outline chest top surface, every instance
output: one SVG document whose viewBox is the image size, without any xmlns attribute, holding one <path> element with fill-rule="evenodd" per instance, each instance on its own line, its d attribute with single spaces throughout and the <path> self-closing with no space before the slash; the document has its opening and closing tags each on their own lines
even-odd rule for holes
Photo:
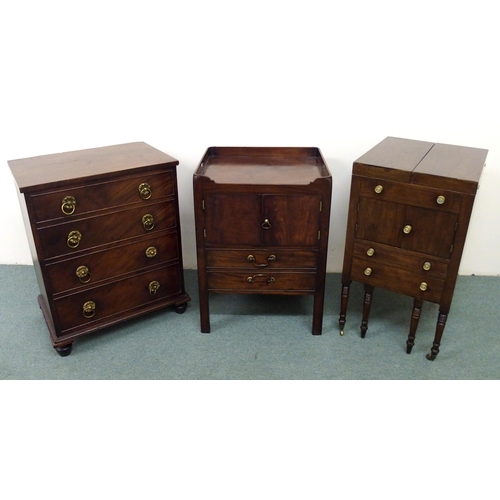
<svg viewBox="0 0 500 500">
<path fill-rule="evenodd" d="M 388 137 L 381 142 L 354 162 L 353 170 L 354 174 L 427 186 L 444 188 L 474 194 L 485 163 L 488 150 L 476 148 L 419 141 L 392 137 Z"/>
<path fill-rule="evenodd" d="M 45 186 L 68 183 L 82 179 L 89 179 L 100 176 L 126 171 L 132 173 L 134 169 L 159 165 L 177 165 L 178 161 L 170 156 L 142 142 L 124 144 L 76 151 L 53 154 L 9 161 L 8 163 L 18 186 L 21 192 L 29 191 L 33 189 L 39 189 Z"/>
<path fill-rule="evenodd" d="M 318 148 L 280 148 L 228 147 L 212 147 L 207 150 L 196 171 L 194 176 L 204 176 L 219 184 L 282 185 L 308 185 L 319 178 L 332 177 Z"/>
</svg>

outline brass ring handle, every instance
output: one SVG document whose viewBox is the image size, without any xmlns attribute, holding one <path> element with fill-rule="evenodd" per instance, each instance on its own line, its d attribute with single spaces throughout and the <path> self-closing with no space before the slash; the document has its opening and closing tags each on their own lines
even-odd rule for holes
<svg viewBox="0 0 500 500">
<path fill-rule="evenodd" d="M 160 288 L 160 283 L 156 280 L 149 283 L 149 291 L 150 295 L 155 295 L 159 288 Z"/>
<path fill-rule="evenodd" d="M 254 283 L 257 277 L 258 278 L 266 278 L 266 280 L 268 284 L 275 283 L 275 278 L 266 274 L 262 274 L 260 273 L 255 275 L 247 277 L 247 282 L 252 283 Z"/>
<path fill-rule="evenodd" d="M 426 291 L 428 287 L 428 286 L 426 282 L 422 282 L 419 287 L 421 291 Z"/>
<path fill-rule="evenodd" d="M 366 253 L 369 257 L 373 256 L 375 253 L 375 252 L 374 248 L 369 248 Z"/>
<path fill-rule="evenodd" d="M 157 249 L 153 246 L 151 246 L 146 249 L 145 253 L 148 258 L 152 258 L 156 256 L 157 254 Z"/>
<path fill-rule="evenodd" d="M 82 234 L 78 231 L 74 230 L 76 231 L 71 231 L 68 235 L 67 240 L 67 244 L 70 248 L 74 249 L 78 247 L 82 238 Z"/>
<path fill-rule="evenodd" d="M 79 266 L 76 270 L 76 275 L 80 281 L 84 284 L 89 283 L 91 280 L 91 275 L 87 266 L 81 265 L 83 266 Z"/>
<path fill-rule="evenodd" d="M 377 185 L 374 189 L 375 193 L 379 194 L 382 193 L 383 189 L 384 189 L 382 185 Z"/>
<path fill-rule="evenodd" d="M 262 228 L 266 230 L 269 230 L 272 226 L 269 220 L 269 219 L 266 218 L 262 224 Z"/>
<path fill-rule="evenodd" d="M 370 276 L 372 272 L 372 268 L 368 267 L 364 270 L 364 274 L 367 276 Z"/>
<path fill-rule="evenodd" d="M 403 229 L 403 231 L 405 234 L 409 234 L 412 230 L 412 226 L 410 225 L 405 225 Z"/>
<path fill-rule="evenodd" d="M 145 214 L 142 218 L 142 223 L 145 230 L 149 231 L 153 229 L 154 227 L 154 218 L 152 214 Z"/>
<path fill-rule="evenodd" d="M 72 196 L 67 196 L 63 198 L 61 207 L 61 211 L 66 215 L 71 215 L 75 212 L 76 206 L 76 199 Z"/>
<path fill-rule="evenodd" d="M 436 200 L 437 204 L 441 205 L 445 203 L 445 196 L 441 195 L 436 198 Z"/>
<path fill-rule="evenodd" d="M 91 301 L 88 301 L 83 304 L 83 316 L 88 319 L 92 318 L 95 315 L 96 311 L 96 306 L 95 302 Z"/>
<path fill-rule="evenodd" d="M 426 261 L 427 262 L 424 262 L 423 266 L 422 266 L 425 271 L 429 271 L 430 270 L 432 266 L 430 262 Z"/>
<path fill-rule="evenodd" d="M 146 200 L 151 198 L 152 194 L 151 186 L 147 183 L 141 183 L 138 188 L 139 190 L 140 195 L 142 199 Z"/>
</svg>

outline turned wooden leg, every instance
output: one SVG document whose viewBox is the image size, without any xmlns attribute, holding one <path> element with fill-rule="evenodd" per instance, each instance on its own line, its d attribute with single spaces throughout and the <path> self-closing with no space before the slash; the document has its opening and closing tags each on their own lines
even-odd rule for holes
<svg viewBox="0 0 500 500">
<path fill-rule="evenodd" d="M 407 348 L 406 350 L 407 354 L 410 354 L 415 342 L 416 332 L 418 325 L 420 317 L 423 304 L 423 301 L 415 298 L 414 301 L 412 314 L 409 335 L 407 341 Z"/>
<path fill-rule="evenodd" d="M 361 338 L 364 338 L 368 327 L 368 321 L 371 307 L 373 291 L 374 291 L 374 287 L 370 285 L 365 285 L 364 289 L 365 291 L 363 309 L 363 314 L 361 328 L 360 326 L 361 332 Z"/>
<path fill-rule="evenodd" d="M 442 336 L 444 331 L 448 315 L 440 311 L 438 318 L 433 345 L 431 349 L 431 353 L 427 354 L 426 357 L 429 360 L 434 360 L 438 354 Z"/>
<path fill-rule="evenodd" d="M 340 331 L 340 335 L 343 336 L 344 334 L 344 329 L 346 321 L 346 314 L 348 303 L 350 287 L 349 283 L 347 285 L 343 284 L 341 292 L 341 304 L 339 322 Z"/>
</svg>

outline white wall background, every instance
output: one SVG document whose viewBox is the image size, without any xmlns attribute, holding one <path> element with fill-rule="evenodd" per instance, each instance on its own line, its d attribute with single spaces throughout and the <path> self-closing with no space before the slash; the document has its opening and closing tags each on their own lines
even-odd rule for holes
<svg viewBox="0 0 500 500">
<path fill-rule="evenodd" d="M 255 0 L 247 2 L 213 0 L 151 1 L 40 1 L 2 0 L 0 7 L 0 187 L 0 264 L 31 264 L 31 259 L 16 195 L 16 189 L 6 160 L 142 140 L 178 159 L 185 267 L 196 268 L 191 176 L 207 146 L 319 146 L 334 176 L 334 186 L 328 271 L 341 271 L 352 161 L 388 135 L 490 149 L 475 207 L 460 274 L 500 275 L 500 234 L 497 223 L 500 197 L 500 72 L 499 68 L 500 28 L 495 1 L 427 1 L 347 0 L 343 1 Z"/>
</svg>

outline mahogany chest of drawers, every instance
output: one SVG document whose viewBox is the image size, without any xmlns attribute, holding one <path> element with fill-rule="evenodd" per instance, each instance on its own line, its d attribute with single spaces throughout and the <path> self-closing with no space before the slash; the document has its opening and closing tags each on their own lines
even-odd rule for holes
<svg viewBox="0 0 500 500">
<path fill-rule="evenodd" d="M 176 173 L 177 160 L 142 142 L 8 161 L 17 184 L 40 291 L 38 300 L 46 321 L 54 348 L 62 356 L 70 354 L 74 338 L 172 304 L 180 314 L 190 299 L 185 292 L 184 285 Z"/>
<path fill-rule="evenodd" d="M 209 293 L 228 293 L 282 295 L 314 295 L 312 333 L 321 335 L 332 183 L 332 178 L 319 150 L 315 148 L 232 148 L 210 147 L 204 155 L 194 175 L 194 197 L 200 303 L 201 332 L 210 333 L 209 308 Z"/>
<path fill-rule="evenodd" d="M 433 360 L 437 356 L 451 303 L 476 191 L 488 150 L 388 137 L 354 162 L 351 189 L 342 281 L 340 328 L 343 335 L 351 280 L 363 283 L 365 287 L 361 336 L 366 334 L 373 291 L 376 286 L 413 297 L 414 301 L 406 350 L 409 354 L 413 347 L 423 300 L 439 304 L 439 312 L 433 345 L 428 359 Z"/>
</svg>

